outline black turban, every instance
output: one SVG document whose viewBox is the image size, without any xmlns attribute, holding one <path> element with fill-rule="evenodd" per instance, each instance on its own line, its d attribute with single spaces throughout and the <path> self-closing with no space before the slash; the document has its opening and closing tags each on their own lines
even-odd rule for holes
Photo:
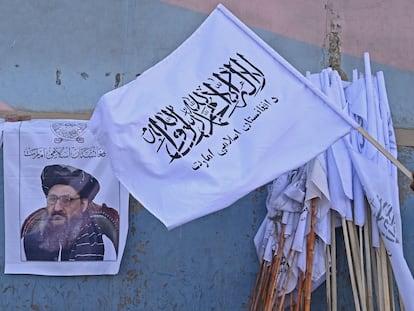
<svg viewBox="0 0 414 311">
<path fill-rule="evenodd" d="M 59 184 L 64 185 L 68 185 L 74 188 L 78 193 L 81 198 L 86 198 L 90 201 L 92 201 L 98 192 L 100 188 L 99 183 L 95 177 L 84 171 L 70 166 L 62 165 L 51 165 L 45 167 L 42 172 L 41 176 L 42 188 L 45 195 L 48 195 L 49 190 L 55 185 Z"/>
</svg>

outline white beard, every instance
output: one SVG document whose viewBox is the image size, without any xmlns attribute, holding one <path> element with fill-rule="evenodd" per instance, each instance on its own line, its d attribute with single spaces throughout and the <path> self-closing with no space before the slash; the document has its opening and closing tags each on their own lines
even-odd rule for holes
<svg viewBox="0 0 414 311">
<path fill-rule="evenodd" d="M 72 218 L 61 225 L 53 225 L 50 220 L 50 216 L 46 214 L 45 225 L 41 231 L 43 239 L 39 246 L 41 248 L 51 252 L 58 251 L 61 247 L 64 249 L 68 249 L 73 245 L 77 238 L 79 233 L 86 222 L 85 219 L 86 215 L 82 214 Z"/>
</svg>

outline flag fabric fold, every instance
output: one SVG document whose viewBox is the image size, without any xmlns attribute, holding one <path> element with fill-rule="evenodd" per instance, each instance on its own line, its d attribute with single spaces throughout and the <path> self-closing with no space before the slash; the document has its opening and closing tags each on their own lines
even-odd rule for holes
<svg viewBox="0 0 414 311">
<path fill-rule="evenodd" d="M 359 125 L 334 106 L 326 96 L 223 6 L 219 4 L 197 30 L 173 53 L 128 84 L 110 92 L 101 97 L 89 122 L 89 128 L 108 152 L 115 174 L 137 200 L 169 229 L 226 207 L 256 188 L 271 181 L 283 173 L 303 165 L 348 132 Z"/>
</svg>

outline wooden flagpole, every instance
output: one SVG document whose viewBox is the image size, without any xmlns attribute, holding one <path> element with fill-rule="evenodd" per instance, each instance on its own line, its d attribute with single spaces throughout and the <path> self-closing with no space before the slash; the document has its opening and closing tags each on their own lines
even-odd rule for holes
<svg viewBox="0 0 414 311">
<path fill-rule="evenodd" d="M 331 247 L 330 245 L 326 245 L 325 254 L 325 265 L 326 285 L 326 299 L 327 311 L 332 311 L 332 289 L 331 285 L 332 279 L 332 271 L 330 263 L 330 259 L 332 256 Z"/>
<path fill-rule="evenodd" d="M 376 261 L 376 269 L 377 273 L 378 289 L 377 293 L 378 299 L 378 307 L 379 311 L 385 311 L 385 304 L 384 293 L 383 280 L 384 276 L 382 275 L 381 262 L 380 248 L 375 248 L 374 250 Z"/>
<path fill-rule="evenodd" d="M 355 276 L 353 266 L 351 253 L 351 249 L 349 239 L 349 235 L 348 233 L 346 221 L 344 217 L 342 217 L 342 226 L 343 234 L 345 245 L 346 253 L 348 262 L 349 272 L 351 282 L 351 286 L 353 294 L 354 299 L 355 309 L 356 311 L 360 311 L 360 306 L 358 294 L 356 286 Z"/>
<path fill-rule="evenodd" d="M 277 294 L 273 296 L 272 306 L 274 308 L 279 304 L 278 301 L 280 291 L 282 293 L 281 298 L 281 300 L 283 300 L 280 304 L 284 304 L 284 297 L 286 294 L 287 287 L 294 265 L 296 252 L 292 248 L 294 241 L 294 237 L 292 237 L 288 253 L 286 257 L 285 256 L 285 261 L 286 263 L 289 267 L 288 271 L 283 274 L 287 274 L 285 278 L 282 274 L 279 275 L 275 289 L 275 291 Z M 289 259 L 290 261 L 293 253 L 293 257 L 291 263 L 290 265 L 289 263 Z"/>
<path fill-rule="evenodd" d="M 336 231 L 335 220 L 336 214 L 332 209 L 331 214 L 331 267 L 331 273 L 332 277 L 331 286 L 332 298 L 331 303 L 332 311 L 337 311 L 337 279 L 336 250 Z"/>
<path fill-rule="evenodd" d="M 0 118 L 8 119 L 11 121 L 23 121 L 33 119 L 69 119 L 88 120 L 91 118 L 93 111 L 88 111 L 80 113 L 54 112 L 39 112 L 35 111 L 7 110 L 0 110 Z M 413 179 L 411 172 L 400 162 L 391 154 L 375 140 L 372 136 L 361 127 L 357 127 L 357 131 L 362 135 L 369 141 L 382 153 L 393 163 L 411 180 Z"/>
<path fill-rule="evenodd" d="M 287 276 L 285 281 L 285 285 L 284 285 L 282 294 L 280 300 L 279 305 L 277 310 L 279 311 L 283 311 L 284 307 L 285 300 L 288 283 L 293 272 L 293 268 L 295 263 L 297 252 L 295 251 L 293 251 L 293 256 L 290 267 L 289 268 Z"/>
<path fill-rule="evenodd" d="M 307 240 L 306 263 L 306 274 L 304 288 L 305 295 L 304 304 L 304 311 L 310 311 L 312 284 L 312 275 L 313 259 L 315 240 L 315 229 L 316 207 L 317 199 L 312 197 L 311 202 L 311 214 L 310 231 L 308 234 Z"/>
<path fill-rule="evenodd" d="M 257 297 L 251 310 L 254 311 L 261 309 L 259 308 L 260 306 L 264 307 L 265 300 L 267 295 L 268 285 L 271 273 L 271 264 L 264 260 L 265 264 L 264 265 L 264 271 L 263 276 L 259 285 L 259 288 L 257 293 Z M 272 256 L 273 258 L 273 253 Z"/>
<path fill-rule="evenodd" d="M 396 165 L 398 169 L 400 169 L 402 173 L 407 176 L 410 180 L 414 180 L 411 172 L 400 162 L 390 153 L 382 146 L 370 135 L 361 127 L 356 128 L 361 135 L 362 135 L 378 149 L 385 156 L 394 164 Z"/>
<path fill-rule="evenodd" d="M 356 231 L 356 225 L 351 221 L 346 221 L 348 228 L 348 232 L 351 251 L 352 262 L 354 270 L 357 288 L 359 293 L 360 304 L 362 311 L 366 311 L 366 303 L 365 298 L 366 300 L 364 280 L 362 270 L 360 254 L 360 246 L 358 242 Z"/>
<path fill-rule="evenodd" d="M 295 231 L 294 235 L 291 242 L 288 254 L 286 258 L 286 262 L 289 262 L 290 258 L 292 257 L 291 263 L 290 263 L 288 272 L 287 273 L 287 277 L 283 280 L 282 276 L 281 278 L 280 276 L 280 282 L 278 282 L 277 288 L 277 292 L 279 292 L 279 290 L 283 283 L 284 283 L 283 289 L 279 304 L 278 305 L 278 311 L 282 311 L 284 307 L 285 298 L 287 289 L 288 283 L 292 275 L 297 255 L 297 251 L 293 250 L 293 246 L 297 231 Z M 293 302 L 293 291 L 291 294 L 291 308 L 293 308 L 292 304 Z M 277 300 L 273 302 L 273 307 L 276 307 Z"/>
<path fill-rule="evenodd" d="M 299 273 L 298 288 L 297 292 L 298 292 L 297 296 L 297 300 L 296 305 L 294 311 L 298 311 L 301 310 L 303 295 L 304 278 L 304 274 L 301 270 Z"/>
<path fill-rule="evenodd" d="M 359 271 L 361 278 L 362 282 L 361 291 L 361 296 L 363 296 L 364 306 L 363 310 L 367 310 L 368 306 L 366 291 L 366 286 L 367 288 L 366 281 L 364 265 L 365 260 L 364 259 L 364 248 L 365 242 L 363 238 L 363 230 L 362 226 L 356 226 L 356 229 L 358 229 L 359 241 L 359 253 L 360 251 L 359 258 L 360 260 L 359 265 L 360 271 Z"/>
<path fill-rule="evenodd" d="M 266 270 L 266 259 L 262 258 L 259 270 L 257 275 L 255 284 L 252 295 L 250 301 L 249 307 L 248 311 L 252 311 L 256 310 L 257 304 L 257 302 L 260 296 L 261 289 L 261 285 L 262 285 Z"/>
<path fill-rule="evenodd" d="M 363 228 L 364 239 L 365 260 L 367 287 L 366 289 L 367 293 L 367 307 L 368 311 L 373 311 L 374 309 L 373 290 L 373 283 L 372 272 L 371 249 L 371 242 L 369 234 L 371 227 L 370 223 L 371 217 L 367 216 L 367 217 L 365 224 Z M 371 215 L 369 214 L 368 213 L 370 212 L 368 207 L 366 203 L 365 206 L 367 213 L 367 215 Z"/>
<path fill-rule="evenodd" d="M 279 295 L 276 291 L 276 284 L 278 277 L 279 273 L 279 269 L 283 255 L 284 249 L 284 245 L 286 240 L 285 236 L 285 232 L 286 224 L 282 223 L 281 228 L 278 245 L 277 244 L 277 249 L 276 256 L 273 257 L 274 261 L 272 259 L 272 268 L 271 277 L 269 285 L 269 293 L 266 298 L 264 311 L 272 311 L 273 307 L 272 303 L 274 299 L 274 295 Z"/>
<path fill-rule="evenodd" d="M 384 306 L 384 310 L 387 311 L 391 311 L 391 303 L 389 287 L 389 281 L 387 263 L 388 258 L 384 244 L 381 238 L 380 240 L 380 248 L 379 252 L 380 256 L 380 261 L 381 271 L 383 283 L 383 288 Z"/>
<path fill-rule="evenodd" d="M 53 112 L 47 112 L 25 111 L 17 110 L 13 111 L 7 110 L 0 110 L 0 118 L 9 119 L 9 121 L 23 121 L 33 119 L 69 119 L 88 120 L 91 118 L 93 111 L 88 111 L 80 113 Z M 391 154 L 375 140 L 372 136 L 361 127 L 358 127 L 356 130 L 375 146 L 378 150 L 382 153 L 393 163 L 400 169 L 403 174 L 407 176 L 411 180 L 413 180 L 412 173 L 400 162 Z"/>
<path fill-rule="evenodd" d="M 383 304 L 381 296 L 380 298 L 381 292 L 380 275 L 380 271 L 378 271 L 378 260 L 376 252 L 377 252 L 377 248 L 376 248 L 372 246 L 371 249 L 371 255 L 373 282 L 375 297 L 377 308 L 381 311 L 381 309 Z"/>
<path fill-rule="evenodd" d="M 0 118 L 4 118 L 7 121 L 26 121 L 32 119 L 68 119 L 85 120 L 89 120 L 92 115 L 92 111 L 81 112 L 77 113 L 61 112 L 42 112 L 34 111 L 12 110 L 0 110 Z"/>
<path fill-rule="evenodd" d="M 392 311 L 395 311 L 396 309 L 396 303 L 394 287 L 394 281 L 393 283 L 394 277 L 392 268 L 388 255 L 386 255 L 387 267 L 389 282 L 389 291 L 391 307 Z"/>
<path fill-rule="evenodd" d="M 290 311 L 294 311 L 296 306 L 296 305 L 294 294 L 295 291 L 292 291 L 290 294 Z"/>
</svg>

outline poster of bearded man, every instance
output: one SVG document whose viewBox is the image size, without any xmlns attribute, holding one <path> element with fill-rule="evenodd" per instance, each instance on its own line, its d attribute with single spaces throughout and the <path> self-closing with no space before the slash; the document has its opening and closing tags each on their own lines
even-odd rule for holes
<svg viewBox="0 0 414 311">
<path fill-rule="evenodd" d="M 6 240 L 5 261 L 5 273 L 16 274 L 65 275 L 118 274 L 128 229 L 128 204 L 129 194 L 114 176 L 105 152 L 88 130 L 86 121 L 72 120 L 32 120 L 21 122 L 6 122 L 4 126 L 4 164 L 5 234 Z"/>
</svg>

